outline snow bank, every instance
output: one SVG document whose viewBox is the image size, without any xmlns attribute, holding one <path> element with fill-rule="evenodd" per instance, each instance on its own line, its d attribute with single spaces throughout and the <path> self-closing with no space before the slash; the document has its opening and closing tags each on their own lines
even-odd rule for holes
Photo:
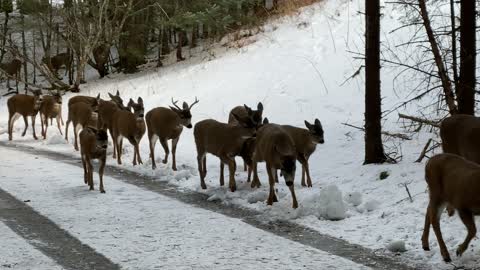
<svg viewBox="0 0 480 270">
<path fill-rule="evenodd" d="M 47 138 L 46 145 L 55 145 L 66 144 L 68 143 L 62 135 L 56 134 L 57 135 L 50 136 Z"/>
</svg>

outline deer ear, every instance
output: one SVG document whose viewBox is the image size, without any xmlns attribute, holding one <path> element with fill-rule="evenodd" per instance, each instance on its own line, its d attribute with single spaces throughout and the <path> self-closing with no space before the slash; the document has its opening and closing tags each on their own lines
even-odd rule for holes
<svg viewBox="0 0 480 270">
<path fill-rule="evenodd" d="M 117 90 L 116 95 L 116 96 L 120 96 L 119 90 Z"/>
<path fill-rule="evenodd" d="M 108 93 L 108 94 L 111 99 L 113 99 L 114 96 L 110 93 Z"/>
<path fill-rule="evenodd" d="M 252 111 L 250 107 L 248 107 L 245 103 L 244 106 L 247 111 L 248 114 L 249 112 L 249 115 Z"/>
<path fill-rule="evenodd" d="M 142 104 L 143 104 L 143 100 L 140 96 L 139 98 L 138 96 L 137 103 Z"/>
<path fill-rule="evenodd" d="M 263 112 L 263 105 L 260 101 L 257 106 L 257 110 L 261 112 Z"/>
<path fill-rule="evenodd" d="M 130 97 L 128 104 L 128 106 L 131 106 L 134 102 Z"/>
<path fill-rule="evenodd" d="M 317 126 L 321 127 L 322 126 L 320 121 L 318 118 L 314 120 L 316 121 L 314 122 L 315 126 Z"/>
<path fill-rule="evenodd" d="M 183 102 L 183 106 L 182 104 L 184 110 L 187 110 L 189 107 L 187 103 L 185 102 Z"/>
<path fill-rule="evenodd" d="M 100 100 L 100 93 L 99 93 L 96 98 L 98 100 Z"/>
<path fill-rule="evenodd" d="M 311 128 L 312 130 L 312 124 L 311 124 L 307 121 L 305 120 L 304 122 L 306 127 L 310 130 Z"/>
<path fill-rule="evenodd" d="M 264 125 L 269 124 L 269 120 L 266 116 L 263 120 L 263 123 Z"/>
</svg>

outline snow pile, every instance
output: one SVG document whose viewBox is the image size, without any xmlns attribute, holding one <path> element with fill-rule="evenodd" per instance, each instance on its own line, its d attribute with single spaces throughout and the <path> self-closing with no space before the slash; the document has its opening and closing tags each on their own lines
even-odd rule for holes
<svg viewBox="0 0 480 270">
<path fill-rule="evenodd" d="M 328 220 L 341 220 L 346 218 L 346 207 L 343 200 L 342 193 L 336 185 L 330 185 L 321 190 L 318 205 L 318 212 L 320 216 Z"/>
<path fill-rule="evenodd" d="M 264 202 L 268 196 L 268 192 L 264 191 L 255 191 L 248 194 L 247 198 L 247 202 L 251 204 L 253 204 L 259 202 Z"/>
<path fill-rule="evenodd" d="M 345 196 L 345 201 L 349 203 L 354 206 L 359 206 L 362 202 L 362 194 L 359 192 L 350 192 L 352 193 L 347 193 Z"/>
<path fill-rule="evenodd" d="M 375 210 L 379 208 L 381 203 L 379 201 L 372 199 L 373 200 L 368 200 L 366 203 L 359 208 L 366 211 L 369 212 L 370 212 Z"/>
<path fill-rule="evenodd" d="M 47 137 L 46 145 L 54 145 L 67 144 L 67 142 L 62 135 L 58 134 Z"/>
<path fill-rule="evenodd" d="M 401 252 L 406 252 L 407 250 L 405 244 L 405 242 L 401 240 L 395 240 L 393 241 L 392 241 L 387 245 L 387 249 L 392 252 L 396 253 Z"/>
</svg>

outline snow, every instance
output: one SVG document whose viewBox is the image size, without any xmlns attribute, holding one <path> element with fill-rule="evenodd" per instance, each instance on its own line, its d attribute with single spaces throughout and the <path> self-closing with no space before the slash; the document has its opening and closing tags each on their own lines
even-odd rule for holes
<svg viewBox="0 0 480 270">
<path fill-rule="evenodd" d="M 19 236 L 0 220 L 0 255 L 0 269 L 27 269 L 50 270 L 59 270 L 64 269 L 57 265 L 54 261 L 37 250 L 33 247 L 25 240 Z"/>
<path fill-rule="evenodd" d="M 49 145 L 54 145 L 65 144 L 67 143 L 63 136 L 59 134 L 55 134 L 55 135 L 48 137 L 47 138 L 46 144 Z"/>
<path fill-rule="evenodd" d="M 387 249 L 392 252 L 405 252 L 407 250 L 405 244 L 405 242 L 401 240 L 393 240 L 395 241 L 391 241 L 387 246 Z"/>
<path fill-rule="evenodd" d="M 364 154 L 364 133 L 341 124 L 345 122 L 363 126 L 364 96 L 362 76 L 342 84 L 359 66 L 347 51 L 363 51 L 363 0 L 326 0 L 302 10 L 297 16 L 274 21 L 255 37 L 256 42 L 237 49 L 216 48 L 211 59 L 201 55 L 172 66 L 130 75 L 119 74 L 103 80 L 94 81 L 82 86 L 82 94 L 107 98 L 107 92 L 118 89 L 123 99 L 143 97 L 146 111 L 158 106 L 168 106 L 172 97 L 190 102 L 197 96 L 201 102 L 192 109 L 192 124 L 207 118 L 227 121 L 230 109 L 240 104 L 254 106 L 261 100 L 265 106 L 264 115 L 273 122 L 303 127 L 303 121 L 318 118 L 322 121 L 326 140 L 309 159 L 313 188 L 302 188 L 299 183 L 301 169 L 297 171 L 295 188 L 299 209 L 292 209 L 290 191 L 283 183 L 276 184 L 279 202 L 267 207 L 268 183 L 264 164 L 258 164 L 262 188 L 252 190 L 239 160 L 236 173 L 237 191 L 233 193 L 218 185 L 219 171 L 219 160 L 211 155 L 207 157 L 207 191 L 200 188 L 192 129 L 184 129 L 177 147 L 177 172 L 171 171 L 171 154 L 167 164 L 162 164 L 163 150 L 157 143 L 156 153 L 158 169 L 152 171 L 147 137 L 142 138 L 140 150 L 145 164 L 132 167 L 133 152 L 131 145 L 125 141 L 124 169 L 155 177 L 159 181 L 165 181 L 178 185 L 179 190 L 192 190 L 207 194 L 209 198 L 227 204 L 234 204 L 260 211 L 269 220 L 290 220 L 332 236 L 382 252 L 392 240 L 403 241 L 408 248 L 400 257 L 412 264 L 420 263 L 430 265 L 432 269 L 450 269 L 449 265 L 443 263 L 434 233 L 430 238 L 431 251 L 424 252 L 420 242 L 428 199 L 427 189 L 423 173 L 424 163 L 414 163 L 428 139 L 437 135 L 424 131 L 412 135 L 412 141 L 404 141 L 398 149 L 404 159 L 397 164 L 362 165 Z M 80 226 L 74 225 L 75 216 L 62 217 L 63 211 L 55 213 L 45 210 L 55 197 L 61 201 L 88 196 L 95 205 L 105 205 L 94 211 L 104 224 L 115 223 L 116 217 L 109 212 L 131 217 L 140 226 L 147 226 L 136 211 L 163 213 L 145 202 L 153 199 L 133 187 L 106 179 L 107 197 L 128 192 L 128 208 L 123 211 L 108 201 L 90 197 L 83 186 L 72 186 L 75 179 L 81 180 L 81 174 L 59 171 L 56 178 L 68 178 L 73 181 L 61 188 L 37 208 L 80 233 L 87 224 L 80 221 Z M 343 198 L 344 208 L 337 213 L 344 214 L 344 219 L 333 222 L 319 215 L 321 201 L 330 195 L 324 191 L 333 184 L 348 197 Z M 408 39 L 409 28 L 386 35 L 399 26 L 397 19 L 404 11 L 392 9 L 390 5 L 386 5 L 382 19 L 382 39 L 393 44 Z M 382 104 L 385 111 L 407 99 L 407 95 L 394 90 L 394 78 L 398 72 L 389 67 L 382 67 Z M 448 219 L 445 214 L 441 220 L 443 235 L 447 246 L 452 253 L 465 237 L 467 231 L 457 215 Z M 18 120 L 14 129 L 14 143 L 66 153 L 78 157 L 71 144 L 50 144 L 32 139 L 30 128 L 25 137 L 19 137 L 24 125 Z M 475 238 L 462 258 L 453 258 L 455 265 L 470 268 L 478 266 L 479 241 Z M 394 132 L 403 132 L 393 112 L 383 122 L 384 129 Z M 0 141 L 6 141 L 8 137 L 6 133 L 7 117 L 1 117 L 0 122 Z M 403 186 L 406 182 L 413 198 L 411 203 Z M 6 98 L 1 98 L 0 111 L 6 112 Z M 379 180 L 381 172 L 389 172 L 388 178 Z M 88 239 L 93 244 L 102 246 L 101 240 Z M 58 130 L 50 128 L 49 137 L 58 134 Z M 115 165 L 116 161 L 108 157 L 107 164 Z M 334 209 L 340 210 L 341 195 Z M 62 115 L 68 115 L 65 104 Z M 132 229 L 137 225 L 129 224 Z M 401 86 L 409 89 L 407 84 Z"/>
<path fill-rule="evenodd" d="M 240 220 L 182 203 L 158 194 L 122 182 L 108 177 L 104 178 L 106 193 L 102 195 L 98 190 L 98 174 L 93 175 L 97 190 L 91 192 L 83 182 L 83 169 L 74 166 L 58 163 L 52 164 L 51 160 L 14 151 L 2 149 L 0 160 L 0 179 L 2 179 L 2 188 L 20 200 L 30 199 L 29 205 L 41 214 L 47 216 L 59 226 L 125 269 L 154 269 L 158 268 L 175 269 L 261 269 L 317 269 L 319 265 L 326 268 L 357 269 L 369 269 L 350 261 L 286 239 L 253 227 Z M 8 248 L 16 243 L 10 241 L 8 231 L 6 240 L 2 229 L 0 251 L 6 242 Z M 25 164 L 29 164 L 25 171 L 5 169 Z"/>
<path fill-rule="evenodd" d="M 318 201 L 318 203 L 313 206 L 318 209 L 319 216 L 320 216 L 328 220 L 341 220 L 346 218 L 346 207 L 343 200 L 342 194 L 338 187 L 334 185 L 329 185 L 320 191 L 320 195 Z"/>
</svg>

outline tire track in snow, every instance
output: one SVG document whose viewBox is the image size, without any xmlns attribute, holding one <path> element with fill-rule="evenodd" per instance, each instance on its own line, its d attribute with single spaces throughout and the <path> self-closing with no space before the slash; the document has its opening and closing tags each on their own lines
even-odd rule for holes
<svg viewBox="0 0 480 270">
<path fill-rule="evenodd" d="M 27 242 L 52 259 L 65 269 L 100 269 L 111 270 L 120 269 L 120 267 L 112 262 L 107 258 L 89 246 L 84 244 L 66 231 L 62 229 L 46 217 L 38 213 L 25 203 L 17 199 L 7 192 L 0 188 L 0 219 L 13 231 L 20 236 L 27 240 Z"/>
<path fill-rule="evenodd" d="M 180 191 L 177 186 L 163 182 L 158 181 L 153 177 L 143 175 L 117 166 L 106 165 L 105 170 L 105 174 L 116 179 L 168 197 L 191 205 L 219 213 L 231 217 L 239 219 L 252 226 L 285 238 L 352 261 L 374 269 L 404 269 L 408 270 L 412 269 L 428 269 L 429 267 L 421 265 L 410 266 L 405 262 L 400 261 L 390 256 L 376 253 L 372 250 L 359 245 L 351 244 L 344 240 L 325 235 L 301 225 L 286 221 L 264 222 L 268 219 L 262 218 L 262 213 L 232 205 L 227 206 L 215 201 L 207 201 L 208 195 L 192 191 Z M 6 142 L 0 142 L 0 146 L 35 155 L 39 155 L 53 160 L 80 167 L 82 166 L 81 160 L 77 157 L 49 150 L 37 149 L 33 147 L 29 146 Z"/>
</svg>

